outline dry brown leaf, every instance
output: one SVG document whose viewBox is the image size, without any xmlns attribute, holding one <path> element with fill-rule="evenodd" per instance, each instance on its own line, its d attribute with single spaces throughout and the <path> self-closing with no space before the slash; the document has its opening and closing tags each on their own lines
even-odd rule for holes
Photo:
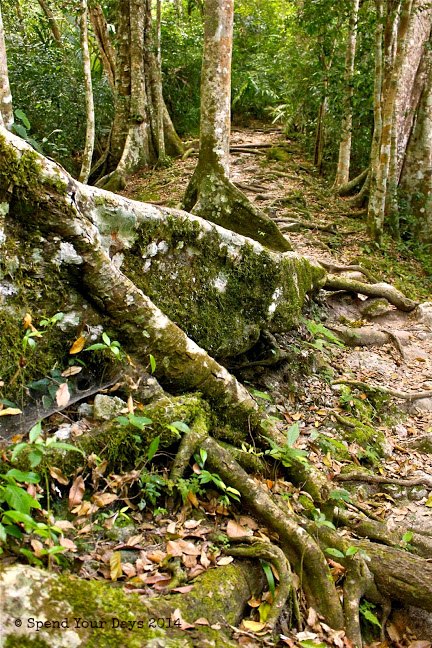
<svg viewBox="0 0 432 648">
<path fill-rule="evenodd" d="M 171 616 L 171 620 L 172 622 L 177 624 L 176 627 L 180 627 L 180 629 L 184 630 L 189 628 L 193 628 L 195 624 L 190 624 L 183 619 L 181 615 L 180 609 L 175 609 Z M 179 621 L 180 622 L 180 626 L 178 626 Z"/>
<path fill-rule="evenodd" d="M 85 490 L 85 484 L 83 478 L 79 475 L 74 481 L 69 492 L 68 501 L 69 509 L 71 510 L 82 502 Z"/>
<path fill-rule="evenodd" d="M 191 519 L 186 521 L 185 520 L 184 526 L 186 529 L 191 530 L 197 528 L 202 522 L 202 520 L 197 520 Z"/>
<path fill-rule="evenodd" d="M 196 556 L 200 555 L 202 549 L 193 543 L 185 540 L 178 540 L 178 544 L 184 554 L 192 556 Z"/>
<path fill-rule="evenodd" d="M 43 549 L 44 548 L 42 542 L 36 539 L 32 539 L 30 542 L 31 546 L 37 558 L 38 557 L 40 556 Z"/>
<path fill-rule="evenodd" d="M 252 597 L 252 598 L 248 600 L 248 605 L 253 608 L 258 608 L 261 604 L 261 599 L 259 599 Z"/>
<path fill-rule="evenodd" d="M 60 407 L 64 407 L 69 403 L 70 399 L 70 395 L 68 386 L 67 381 L 66 383 L 62 383 L 59 387 L 56 393 L 56 401 L 58 406 Z"/>
<path fill-rule="evenodd" d="M 71 366 L 64 370 L 61 374 L 62 377 L 70 377 L 78 374 L 82 371 L 82 367 L 80 366 Z"/>
<path fill-rule="evenodd" d="M 24 329 L 26 329 L 30 327 L 32 323 L 32 318 L 31 314 L 28 313 L 27 312 L 23 318 L 23 325 Z"/>
<path fill-rule="evenodd" d="M 112 503 L 118 499 L 118 496 L 112 493 L 96 493 L 91 497 L 91 501 L 95 503 L 98 507 L 103 507 L 108 505 Z"/>
<path fill-rule="evenodd" d="M 200 561 L 202 566 L 207 569 L 210 566 L 211 562 L 204 550 L 202 550 L 201 553 L 200 557 Z"/>
<path fill-rule="evenodd" d="M 68 530 L 75 529 L 75 527 L 70 521 L 66 520 L 55 521 L 55 526 L 62 530 L 63 531 Z"/>
<path fill-rule="evenodd" d="M 127 546 L 134 546 L 138 545 L 144 540 L 144 536 L 142 534 L 138 534 L 129 537 L 126 543 Z"/>
<path fill-rule="evenodd" d="M 182 562 L 184 566 L 188 569 L 191 569 L 196 566 L 197 562 L 197 557 L 195 556 L 187 555 L 183 555 L 182 558 Z"/>
<path fill-rule="evenodd" d="M 259 527 L 258 523 L 252 517 L 248 516 L 240 516 L 239 521 L 239 523 L 243 526 L 245 526 L 253 530 L 257 530 Z"/>
<path fill-rule="evenodd" d="M 227 537 L 233 539 L 237 539 L 242 537 L 249 536 L 253 535 L 253 531 L 251 529 L 243 527 L 242 525 L 233 520 L 229 520 L 227 526 Z"/>
<path fill-rule="evenodd" d="M 193 492 L 189 491 L 187 495 L 187 498 L 190 503 L 194 508 L 198 508 L 199 506 L 199 502 L 196 495 Z"/>
<path fill-rule="evenodd" d="M 125 575 L 130 579 L 135 577 L 137 572 L 133 564 L 131 563 L 123 563 L 122 566 L 122 570 Z"/>
<path fill-rule="evenodd" d="M 172 535 L 177 534 L 176 527 L 176 522 L 172 522 L 167 525 L 167 533 L 171 534 Z"/>
<path fill-rule="evenodd" d="M 85 345 L 86 339 L 84 336 L 79 336 L 74 342 L 71 347 L 68 354 L 72 355 L 76 354 L 82 351 Z"/>
<path fill-rule="evenodd" d="M 195 625 L 203 625 L 208 626 L 210 625 L 209 621 L 205 618 L 204 617 L 200 617 L 195 621 Z"/>
<path fill-rule="evenodd" d="M 183 552 L 182 548 L 180 547 L 179 542 L 175 541 L 168 541 L 166 547 L 167 554 L 177 557 L 182 556 Z"/>
<path fill-rule="evenodd" d="M 110 557 L 109 561 L 110 567 L 110 576 L 111 580 L 115 581 L 122 576 L 122 571 L 121 552 L 113 552 Z"/>
<path fill-rule="evenodd" d="M 234 558 L 231 556 L 226 556 L 222 557 L 216 561 L 218 566 L 225 566 L 233 562 Z"/>
<path fill-rule="evenodd" d="M 59 482 L 60 484 L 65 485 L 69 484 L 69 480 L 63 473 L 60 468 L 54 467 L 53 466 L 49 468 L 49 472 L 52 478 Z"/>
<path fill-rule="evenodd" d="M 71 540 L 67 538 L 63 537 L 62 536 L 59 540 L 59 544 L 66 549 L 71 552 L 75 552 L 77 551 L 77 547 L 75 543 Z"/>
<path fill-rule="evenodd" d="M 431 648 L 432 644 L 430 641 L 424 640 L 415 640 L 409 644 L 408 648 Z"/>
<path fill-rule="evenodd" d="M 162 562 L 166 557 L 167 555 L 168 554 L 160 550 L 156 550 L 151 552 L 146 553 L 146 557 L 151 561 L 154 563 L 158 564 Z"/>
</svg>

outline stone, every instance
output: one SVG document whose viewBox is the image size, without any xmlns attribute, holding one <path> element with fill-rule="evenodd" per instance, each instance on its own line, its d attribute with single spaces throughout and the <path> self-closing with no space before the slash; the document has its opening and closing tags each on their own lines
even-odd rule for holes
<svg viewBox="0 0 432 648">
<path fill-rule="evenodd" d="M 93 417 L 98 420 L 102 420 L 107 421 L 112 419 L 121 414 L 128 405 L 122 399 L 101 394 L 97 394 L 94 400 L 93 413 Z"/>
</svg>

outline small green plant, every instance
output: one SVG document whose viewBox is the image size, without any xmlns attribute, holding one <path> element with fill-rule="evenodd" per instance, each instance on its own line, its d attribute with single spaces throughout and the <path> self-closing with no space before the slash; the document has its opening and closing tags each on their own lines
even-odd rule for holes
<svg viewBox="0 0 432 648">
<path fill-rule="evenodd" d="M 120 343 L 116 340 L 111 340 L 107 333 L 103 331 L 102 336 L 102 342 L 96 343 L 86 348 L 85 351 L 107 351 L 111 353 L 114 357 L 118 359 L 122 359 L 124 355 Z"/>
<path fill-rule="evenodd" d="M 338 339 L 336 335 L 322 324 L 313 320 L 306 320 L 305 323 L 307 329 L 314 339 L 313 342 L 309 343 L 311 347 L 322 351 L 326 345 L 332 344 L 339 347 L 344 347 L 344 344 Z"/>
<path fill-rule="evenodd" d="M 26 450 L 26 457 L 32 469 L 39 465 L 46 454 L 53 450 L 59 450 L 74 451 L 84 455 L 82 450 L 71 444 L 57 441 L 55 437 L 49 437 L 43 440 L 41 420 L 29 431 L 29 442 L 18 443 L 13 450 L 11 459 L 15 462 L 22 453 Z"/>
<path fill-rule="evenodd" d="M 300 462 L 304 464 L 308 463 L 306 451 L 297 449 L 293 447 L 297 440 L 300 434 L 299 424 L 297 422 L 288 428 L 286 435 L 287 439 L 286 444 L 282 447 L 276 444 L 269 438 L 267 438 L 271 448 L 264 453 L 269 456 L 270 456 L 279 461 L 286 467 L 291 467 L 293 463 Z"/>
<path fill-rule="evenodd" d="M 339 558 L 351 558 L 357 554 L 360 558 L 369 562 L 370 558 L 365 551 L 359 547 L 352 545 L 344 552 L 338 549 L 333 547 L 329 547 L 325 549 L 325 553 L 334 557 Z"/>
<path fill-rule="evenodd" d="M 415 547 L 411 544 L 410 544 L 412 540 L 414 535 L 412 531 L 408 531 L 403 534 L 400 544 L 401 548 L 407 551 L 412 551 Z"/>
<path fill-rule="evenodd" d="M 241 494 L 237 489 L 226 485 L 218 474 L 212 473 L 204 468 L 207 457 L 207 452 L 201 448 L 194 456 L 195 460 L 199 466 L 200 472 L 198 476 L 199 482 L 202 485 L 210 483 L 214 484 L 222 493 L 221 502 L 226 505 L 231 504 L 230 499 L 239 502 Z"/>
<path fill-rule="evenodd" d="M 154 507 L 162 493 L 168 489 L 169 485 L 167 480 L 163 477 L 154 472 L 150 472 L 144 468 L 140 475 L 141 495 L 142 496 L 138 506 L 139 510 L 144 510 L 149 503 Z"/>
<path fill-rule="evenodd" d="M 376 608 L 376 605 L 366 600 L 363 600 L 359 607 L 360 614 L 364 620 L 373 625 L 381 629 L 381 624 L 379 620 L 372 610 Z"/>
</svg>

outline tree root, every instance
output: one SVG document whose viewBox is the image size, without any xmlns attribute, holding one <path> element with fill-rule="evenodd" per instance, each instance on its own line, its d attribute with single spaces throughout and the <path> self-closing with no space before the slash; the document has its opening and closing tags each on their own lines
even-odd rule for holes
<svg viewBox="0 0 432 648">
<path fill-rule="evenodd" d="M 198 166 L 188 185 L 184 199 L 184 208 L 188 211 L 214 223 L 243 235 L 254 239 L 276 251 L 287 251 L 292 250 L 290 243 L 282 234 L 276 224 L 265 214 L 254 206 L 245 195 L 225 176 L 211 169 L 203 170 Z"/>
<path fill-rule="evenodd" d="M 390 396 L 394 398 L 411 402 L 432 397 L 432 390 L 421 391 L 408 393 L 409 392 L 403 392 L 380 386 L 371 385 L 361 381 L 341 378 L 332 382 L 332 385 L 343 384 L 362 390 L 367 393 L 381 393 Z"/>
<path fill-rule="evenodd" d="M 276 590 L 269 614 L 266 619 L 266 626 L 271 630 L 273 630 L 288 599 L 291 595 L 293 603 L 293 615 L 295 620 L 300 624 L 300 615 L 299 606 L 295 590 L 293 586 L 293 579 L 289 563 L 283 551 L 277 546 L 253 537 L 244 537 L 237 540 L 243 544 L 236 546 L 231 546 L 223 552 L 233 556 L 239 556 L 247 558 L 258 558 L 272 564 L 278 575 L 279 584 Z"/>
<path fill-rule="evenodd" d="M 427 477 L 421 477 L 410 479 L 403 479 L 387 477 L 379 475 L 370 475 L 370 474 L 351 472 L 353 473 L 342 473 L 332 478 L 336 481 L 344 482 L 357 481 L 368 483 L 387 484 L 394 484 L 403 487 L 412 487 L 420 485 L 425 485 L 432 489 L 432 476 L 429 480 Z"/>
<path fill-rule="evenodd" d="M 339 277 L 332 274 L 329 274 L 323 287 L 325 290 L 336 291 L 340 290 L 378 297 L 382 297 L 386 299 L 400 310 L 406 312 L 412 312 L 416 307 L 418 303 L 408 298 L 395 288 L 389 284 L 382 282 L 374 284 L 368 284 L 344 277 Z"/>
<path fill-rule="evenodd" d="M 357 176 L 347 183 L 340 186 L 334 188 L 336 194 L 340 196 L 346 196 L 350 194 L 361 182 L 365 180 L 369 172 L 369 168 L 367 168 Z"/>
<path fill-rule="evenodd" d="M 228 452 L 223 449 L 212 439 L 208 437 L 201 446 L 208 452 L 208 462 L 211 467 L 222 479 L 240 492 L 245 505 L 269 527 L 278 533 L 288 559 L 297 573 L 303 572 L 303 580 L 304 590 L 309 599 L 311 605 L 321 613 L 331 627 L 337 629 L 343 627 L 343 614 L 337 592 L 330 574 L 326 559 L 312 537 L 307 535 L 295 521 L 287 515 L 255 481 L 245 473 L 233 459 Z"/>
<path fill-rule="evenodd" d="M 316 230 L 334 234 L 336 233 L 336 228 L 332 225 L 321 225 L 317 223 L 311 223 L 295 219 L 287 218 L 278 218 L 274 221 L 280 224 L 278 225 L 282 231 L 290 231 L 296 227 L 305 229 Z"/>
<path fill-rule="evenodd" d="M 329 262 L 322 260 L 318 261 L 325 269 L 331 273 L 348 272 L 358 272 L 366 276 L 369 281 L 374 284 L 379 283 L 379 280 L 367 269 L 362 266 L 354 264 L 344 265 L 340 265 Z"/>
</svg>

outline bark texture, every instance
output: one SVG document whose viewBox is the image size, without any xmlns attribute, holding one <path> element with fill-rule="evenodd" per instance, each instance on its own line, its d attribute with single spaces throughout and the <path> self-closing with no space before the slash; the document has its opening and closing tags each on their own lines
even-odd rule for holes
<svg viewBox="0 0 432 648">
<path fill-rule="evenodd" d="M 79 176 L 80 182 L 87 183 L 90 173 L 94 147 L 95 133 L 95 115 L 92 82 L 88 35 L 88 9 L 87 0 L 81 0 L 80 31 L 80 36 L 84 75 L 86 111 L 86 135 L 81 170 Z"/>
<path fill-rule="evenodd" d="M 339 152 L 337 171 L 333 187 L 338 188 L 348 183 L 349 179 L 351 149 L 352 131 L 352 101 L 354 92 L 353 83 L 357 36 L 357 31 L 359 4 L 359 0 L 353 0 L 352 2 L 346 53 L 345 66 L 345 87 L 344 108 L 342 122 L 342 131 Z"/>
<path fill-rule="evenodd" d="M 231 68 L 234 4 L 233 0 L 207 0 L 205 4 L 204 19 L 204 44 L 201 87 L 200 137 L 199 161 L 185 194 L 184 203 L 185 209 L 241 234 L 255 238 L 274 250 L 286 251 L 292 248 L 269 217 L 254 208 L 243 193 L 229 181 L 229 154 L 231 111 Z"/>
</svg>

